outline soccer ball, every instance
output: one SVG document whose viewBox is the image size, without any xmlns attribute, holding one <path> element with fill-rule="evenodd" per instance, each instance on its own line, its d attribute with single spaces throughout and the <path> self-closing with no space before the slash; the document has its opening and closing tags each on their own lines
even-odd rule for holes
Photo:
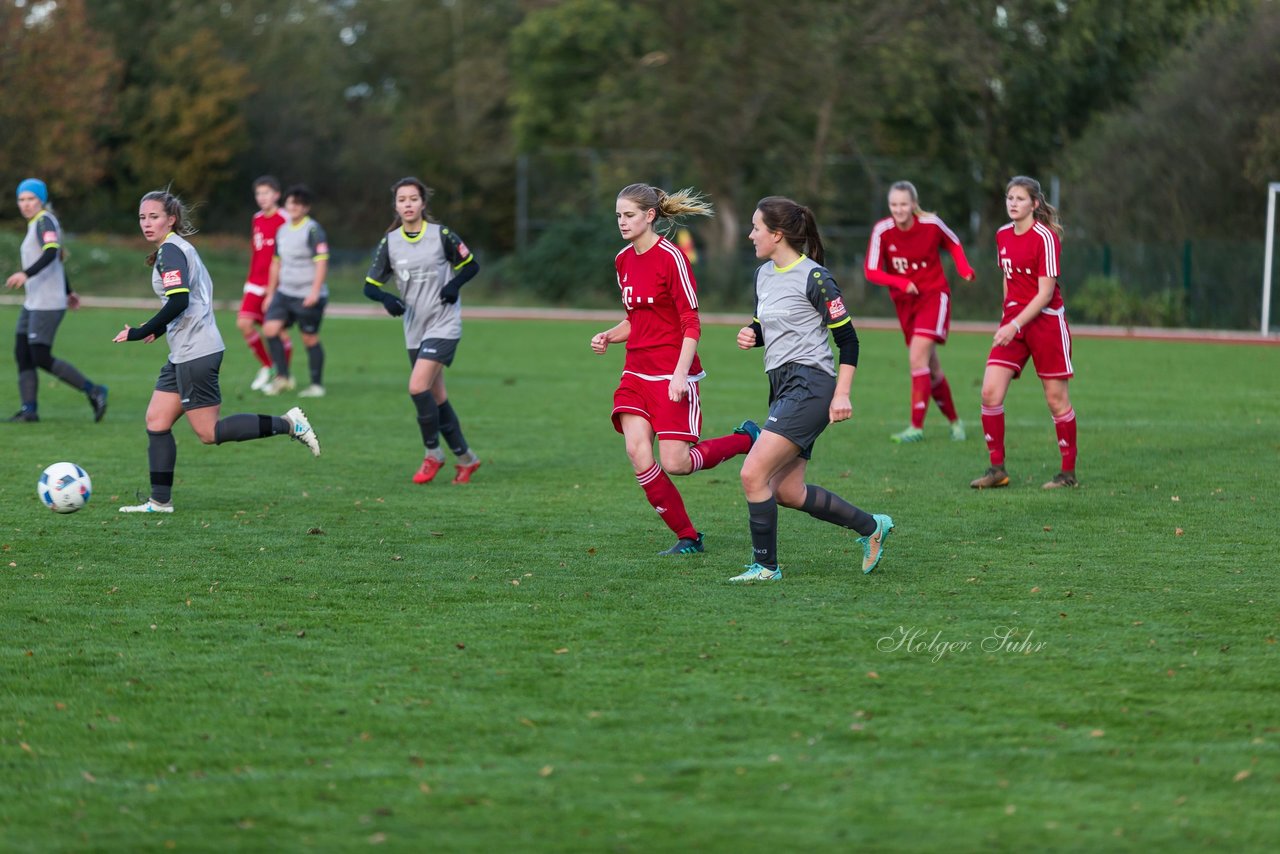
<svg viewBox="0 0 1280 854">
<path fill-rule="evenodd" d="M 68 462 L 57 462 L 46 468 L 41 475 L 37 485 L 37 493 L 42 502 L 53 511 L 60 513 L 73 513 L 82 508 L 89 500 L 91 493 L 91 482 L 87 473 L 76 464 Z"/>
</svg>

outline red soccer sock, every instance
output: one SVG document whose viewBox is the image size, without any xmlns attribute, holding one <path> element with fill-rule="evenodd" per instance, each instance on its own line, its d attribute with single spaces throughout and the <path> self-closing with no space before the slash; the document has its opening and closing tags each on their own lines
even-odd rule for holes
<svg viewBox="0 0 1280 854">
<path fill-rule="evenodd" d="M 932 396 L 944 416 L 952 423 L 959 418 L 955 407 L 948 381 L 945 376 L 941 376 L 937 381 L 932 384 Z"/>
<path fill-rule="evenodd" d="M 988 447 L 991 465 L 996 466 L 1003 466 L 1005 455 L 1005 421 L 1003 405 L 992 407 L 984 405 L 981 408 L 981 418 L 984 434 L 984 439 Z"/>
<path fill-rule="evenodd" d="M 927 367 L 918 371 L 911 371 L 911 384 L 912 388 L 911 401 L 911 415 L 910 419 L 912 428 L 922 429 L 928 409 L 928 402 L 930 394 L 930 373 Z"/>
<path fill-rule="evenodd" d="M 255 357 L 264 367 L 269 368 L 272 366 L 271 359 L 267 351 L 264 343 L 259 333 L 255 331 L 245 339 Z"/>
<path fill-rule="evenodd" d="M 735 433 L 702 441 L 690 448 L 693 472 L 710 469 L 731 458 L 749 452 L 752 445 L 750 436 L 745 433 Z"/>
<path fill-rule="evenodd" d="M 1075 413 L 1072 407 L 1066 414 L 1053 417 L 1059 448 L 1062 458 L 1062 472 L 1074 472 L 1076 464 L 1077 448 L 1076 442 L 1077 430 Z"/>
<path fill-rule="evenodd" d="M 688 516 L 681 496 L 674 484 L 659 464 L 655 463 L 651 468 L 635 475 L 649 502 L 665 523 L 679 538 L 696 540 L 698 535 Z"/>
</svg>

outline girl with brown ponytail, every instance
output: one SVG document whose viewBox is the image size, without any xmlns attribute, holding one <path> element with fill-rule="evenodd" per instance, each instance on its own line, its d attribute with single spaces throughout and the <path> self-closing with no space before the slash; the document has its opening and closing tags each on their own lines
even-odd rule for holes
<svg viewBox="0 0 1280 854">
<path fill-rule="evenodd" d="M 856 531 L 864 550 L 862 569 L 865 574 L 874 569 L 882 557 L 885 538 L 895 529 L 890 515 L 868 513 L 827 490 L 804 481 L 815 441 L 827 426 L 851 418 L 850 390 L 858 360 L 859 342 L 837 285 L 824 265 L 824 249 L 812 210 L 787 198 L 772 196 L 761 199 L 753 216 L 750 236 L 757 257 L 765 262 L 755 273 L 756 311 L 751 324 L 738 331 L 738 348 L 764 347 L 764 363 L 770 386 L 769 414 L 760 435 L 743 464 L 741 478 L 748 507 L 754 561 L 731 582 L 775 581 L 783 578 L 777 555 L 778 505 L 801 510 L 818 519 Z M 839 371 L 827 337 L 829 333 L 839 349 Z"/>
</svg>

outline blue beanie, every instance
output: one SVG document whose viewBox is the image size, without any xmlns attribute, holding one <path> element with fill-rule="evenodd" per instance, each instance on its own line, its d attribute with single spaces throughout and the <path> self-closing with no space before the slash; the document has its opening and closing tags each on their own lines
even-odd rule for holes
<svg viewBox="0 0 1280 854">
<path fill-rule="evenodd" d="M 20 195 L 25 192 L 29 192 L 33 194 L 43 203 L 48 203 L 48 190 L 46 185 L 43 181 L 33 178 L 29 178 L 20 182 L 17 188 L 17 194 Z"/>
</svg>

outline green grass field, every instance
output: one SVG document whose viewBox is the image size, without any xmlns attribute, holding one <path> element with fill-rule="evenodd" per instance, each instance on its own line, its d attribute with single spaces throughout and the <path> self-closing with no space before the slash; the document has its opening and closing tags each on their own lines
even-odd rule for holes
<svg viewBox="0 0 1280 854">
<path fill-rule="evenodd" d="M 1008 401 L 1010 489 L 979 493 L 966 486 L 987 465 L 976 414 L 986 336 L 959 336 L 941 353 L 972 434 L 956 445 L 934 409 L 922 445 L 898 447 L 885 440 L 907 417 L 906 352 L 897 333 L 865 331 L 852 419 L 820 439 L 810 479 L 898 522 L 879 570 L 862 576 L 856 535 L 784 510 L 779 540 L 786 581 L 745 587 L 726 583 L 751 553 L 735 463 L 678 481 L 709 551 L 684 560 L 653 556 L 673 539 L 645 503 L 607 416 L 622 354 L 592 357 L 586 343 L 598 324 L 470 322 L 448 387 L 482 467 L 469 487 L 408 482 L 421 456 L 397 322 L 333 319 L 325 326 L 330 396 L 306 406 L 325 448 L 319 460 L 285 438 L 206 448 L 180 423 L 175 515 L 159 519 L 115 512 L 148 487 L 143 414 L 165 345 L 111 345 L 110 336 L 136 313 L 85 311 L 67 316 L 56 350 L 112 389 L 109 416 L 95 426 L 83 397 L 44 378 L 39 424 L 2 424 L 0 570 L 0 849 L 7 851 L 262 851 L 383 849 L 405 851 L 881 851 L 1274 850 L 1280 846 L 1277 551 L 1280 349 L 1084 339 L 1076 342 L 1081 490 L 1044 492 L 1038 486 L 1058 469 L 1052 427 L 1036 380 L 1016 382 Z M 736 351 L 732 327 L 708 327 L 703 341 L 705 436 L 766 411 L 760 354 Z M 93 476 L 95 495 L 80 514 L 54 516 L 34 496 L 39 470 L 60 458 L 81 463 Z M 225 314 L 224 413 L 284 411 L 246 389 L 254 367 Z M 11 328 L 18 309 L 3 307 L 0 327 Z"/>
</svg>

